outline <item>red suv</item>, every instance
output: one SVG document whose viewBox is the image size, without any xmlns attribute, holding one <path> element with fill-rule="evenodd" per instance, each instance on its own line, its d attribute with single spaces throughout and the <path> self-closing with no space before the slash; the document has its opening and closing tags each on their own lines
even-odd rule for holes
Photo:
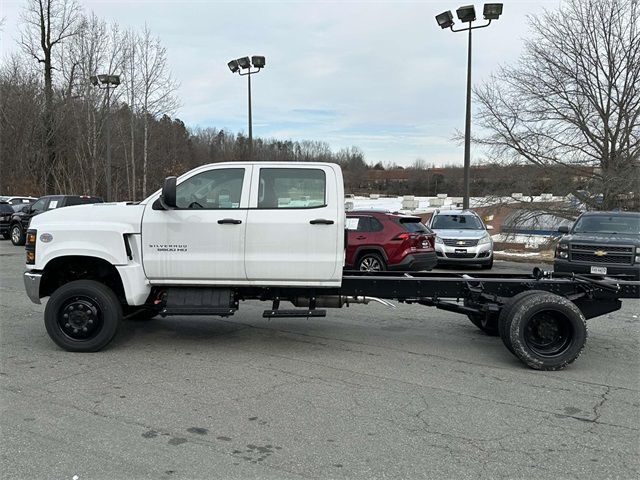
<svg viewBox="0 0 640 480">
<path fill-rule="evenodd" d="M 437 264 L 437 258 L 434 247 L 435 243 L 435 234 L 421 222 L 421 218 L 401 214 L 376 211 L 353 211 L 347 213 L 347 238 L 345 268 L 367 271 L 400 270 L 430 270 Z"/>
</svg>

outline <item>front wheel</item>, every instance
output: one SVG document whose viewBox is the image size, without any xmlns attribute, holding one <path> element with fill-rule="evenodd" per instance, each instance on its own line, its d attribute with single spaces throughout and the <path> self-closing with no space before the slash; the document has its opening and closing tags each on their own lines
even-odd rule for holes
<svg viewBox="0 0 640 480">
<path fill-rule="evenodd" d="M 490 262 L 486 264 L 482 264 L 481 267 L 481 269 L 488 269 L 486 270 L 492 269 L 493 265 L 493 257 L 491 257 Z"/>
<path fill-rule="evenodd" d="M 21 246 L 25 245 L 25 235 L 21 225 L 17 224 L 12 225 L 10 231 L 10 237 L 13 245 L 17 246 Z"/>
<path fill-rule="evenodd" d="M 382 271 L 386 270 L 386 265 L 383 259 L 379 254 L 375 253 L 366 253 L 359 259 L 357 267 L 359 271 L 367 271 L 371 272 Z"/>
<path fill-rule="evenodd" d="M 112 290 L 103 284 L 92 280 L 77 280 L 66 284 L 54 291 L 46 305 L 44 318 L 46 330 L 53 341 L 59 346 L 67 351 L 80 352 L 93 352 L 104 348 L 115 336 L 122 319 L 122 308 L 118 299 Z"/>
</svg>

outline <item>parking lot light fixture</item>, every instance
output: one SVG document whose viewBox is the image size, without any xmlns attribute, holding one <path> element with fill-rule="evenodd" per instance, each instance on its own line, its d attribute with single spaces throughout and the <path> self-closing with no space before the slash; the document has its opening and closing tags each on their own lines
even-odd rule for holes
<svg viewBox="0 0 640 480">
<path fill-rule="evenodd" d="M 454 25 L 453 16 L 451 12 L 452 11 L 447 11 L 440 14 L 435 17 L 438 24 L 441 28 L 446 29 L 451 27 Z"/>
<path fill-rule="evenodd" d="M 256 68 L 264 68 L 265 66 L 265 57 L 263 56 L 252 56 L 251 59 L 252 65 Z"/>
<path fill-rule="evenodd" d="M 231 60 L 227 65 L 232 73 L 237 73 L 241 76 L 248 76 L 248 118 L 249 140 L 249 159 L 252 159 L 253 153 L 252 117 L 251 84 L 251 76 L 262 71 L 260 70 L 266 66 L 265 56 L 252 56 L 251 59 L 247 56 L 233 60 Z"/>
<path fill-rule="evenodd" d="M 238 64 L 237 60 L 230 60 L 232 61 L 228 62 L 228 66 L 230 70 L 232 73 L 236 73 L 240 68 Z"/>
<path fill-rule="evenodd" d="M 476 20 L 475 7 L 472 5 L 466 5 L 468 6 L 463 6 L 457 9 L 456 13 L 461 22 L 466 23 L 471 22 Z"/>
<path fill-rule="evenodd" d="M 488 3 L 484 5 L 483 13 L 484 19 L 489 20 L 495 20 L 499 19 L 499 18 L 502 13 L 503 7 L 503 3 Z"/>
<path fill-rule="evenodd" d="M 249 57 L 243 57 L 238 59 L 237 60 L 237 61 L 239 65 L 242 69 L 248 69 L 252 66 L 251 65 Z"/>
<path fill-rule="evenodd" d="M 472 42 L 472 30 L 489 26 L 492 20 L 498 19 L 502 13 L 503 3 L 489 3 L 484 5 L 483 14 L 487 24 L 472 26 L 472 22 L 476 20 L 475 6 L 471 5 L 463 6 L 457 9 L 456 13 L 461 22 L 469 24 L 466 28 L 453 29 L 453 18 L 450 11 L 448 11 L 436 16 L 436 20 L 439 26 L 444 29 L 449 28 L 454 32 L 468 31 L 468 49 L 466 103 L 465 133 L 464 148 L 464 180 L 463 209 L 469 209 L 470 183 L 470 142 L 471 120 L 471 64 Z"/>
</svg>

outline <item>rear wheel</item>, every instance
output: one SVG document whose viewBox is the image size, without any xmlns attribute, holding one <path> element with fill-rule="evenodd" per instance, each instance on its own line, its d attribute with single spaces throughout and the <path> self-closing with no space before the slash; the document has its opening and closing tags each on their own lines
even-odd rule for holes
<svg viewBox="0 0 640 480">
<path fill-rule="evenodd" d="M 357 265 L 357 269 L 361 271 L 368 271 L 372 272 L 379 271 L 386 271 L 386 265 L 383 259 L 379 254 L 375 253 L 364 253 L 360 258 Z"/>
<path fill-rule="evenodd" d="M 93 352 L 104 348 L 115 336 L 122 319 L 122 308 L 118 299 L 112 290 L 103 284 L 92 280 L 78 280 L 66 284 L 54 291 L 46 305 L 44 318 L 47 331 L 52 340 L 59 346 L 67 351 L 80 352 Z"/>
<path fill-rule="evenodd" d="M 16 223 L 11 226 L 10 233 L 10 237 L 13 245 L 17 246 L 21 246 L 25 245 L 25 235 L 21 225 Z"/>
<path fill-rule="evenodd" d="M 552 293 L 540 292 L 521 299 L 513 308 L 509 334 L 514 354 L 529 367 L 539 370 L 561 370 L 578 358 L 585 346 L 588 334 L 586 321 L 584 315 L 574 303 L 565 298 Z"/>
</svg>

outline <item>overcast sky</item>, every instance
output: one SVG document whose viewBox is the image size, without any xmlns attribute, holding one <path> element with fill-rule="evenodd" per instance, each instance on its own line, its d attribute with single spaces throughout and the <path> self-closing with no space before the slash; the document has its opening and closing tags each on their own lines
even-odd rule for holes
<svg viewBox="0 0 640 480">
<path fill-rule="evenodd" d="M 440 12 L 457 8 L 469 1 L 285 1 L 125 0 L 80 0 L 86 11 L 125 27 L 141 28 L 146 23 L 167 49 L 171 69 L 180 83 L 179 95 L 182 105 L 175 115 L 191 127 L 214 127 L 247 132 L 247 78 L 231 74 L 226 65 L 229 60 L 244 56 L 265 55 L 267 67 L 252 79 L 254 136 L 327 141 L 334 150 L 353 145 L 362 149 L 369 164 L 380 161 L 409 165 L 418 157 L 435 164 L 463 164 L 463 147 L 450 141 L 455 131 L 464 127 L 466 72 L 466 34 L 440 29 L 433 17 Z M 513 62 L 518 58 L 528 31 L 526 16 L 557 8 L 561 0 L 506 0 L 502 17 L 487 28 L 473 31 L 473 83 L 477 84 L 503 63 Z M 0 0 L 1 10 L 5 23 L 0 41 L 0 58 L 17 49 L 19 13 L 25 2 L 16 0 Z M 482 3 L 476 3 L 477 16 L 481 19 Z M 480 151 L 474 153 L 473 160 L 481 159 Z"/>
</svg>

